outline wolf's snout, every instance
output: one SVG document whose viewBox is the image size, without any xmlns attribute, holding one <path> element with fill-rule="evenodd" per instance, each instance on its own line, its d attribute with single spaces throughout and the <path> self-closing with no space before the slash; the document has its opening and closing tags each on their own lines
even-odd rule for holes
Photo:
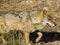
<svg viewBox="0 0 60 45">
<path fill-rule="evenodd" d="M 51 27 L 54 27 L 58 25 L 54 22 L 53 23 L 49 22 L 46 24 Z"/>
</svg>

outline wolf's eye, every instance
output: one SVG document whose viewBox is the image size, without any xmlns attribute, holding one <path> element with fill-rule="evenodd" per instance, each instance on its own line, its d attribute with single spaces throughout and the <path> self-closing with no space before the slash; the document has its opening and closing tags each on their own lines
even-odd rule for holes
<svg viewBox="0 0 60 45">
<path fill-rule="evenodd" d="M 49 19 L 47 20 L 52 20 L 54 18 L 50 15 L 49 14 L 47 18 Z"/>
</svg>

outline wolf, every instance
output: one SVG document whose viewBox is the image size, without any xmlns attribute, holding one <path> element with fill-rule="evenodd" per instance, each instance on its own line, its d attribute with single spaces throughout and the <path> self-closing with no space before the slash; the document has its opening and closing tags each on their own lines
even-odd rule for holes
<svg viewBox="0 0 60 45">
<path fill-rule="evenodd" d="M 44 15 L 44 10 L 47 10 L 47 8 L 43 8 L 45 9 L 38 14 L 34 15 L 29 15 L 29 13 L 24 12 L 24 15 L 22 14 L 23 12 L 22 12 L 18 15 L 16 16 L 10 13 L 8 14 L 3 15 L 5 16 L 0 16 L 0 27 L 1 29 L 0 30 L 2 30 L 0 33 L 3 33 L 1 34 L 9 32 L 9 30 L 18 30 L 22 31 L 25 35 L 26 45 L 31 45 L 29 38 L 29 33 L 35 31 L 36 29 L 40 29 L 39 30 L 43 28 L 44 26 L 48 24 L 52 27 L 56 25 L 55 24 L 54 21 L 50 21 L 53 20 L 53 19 L 48 20 L 47 16 L 48 17 L 45 13 Z M 41 37 L 38 38 L 42 37 L 42 34 L 40 33 L 37 34 Z M 3 39 L 2 40 L 5 42 Z M 38 41 L 38 40 L 37 39 L 37 41 Z"/>
</svg>

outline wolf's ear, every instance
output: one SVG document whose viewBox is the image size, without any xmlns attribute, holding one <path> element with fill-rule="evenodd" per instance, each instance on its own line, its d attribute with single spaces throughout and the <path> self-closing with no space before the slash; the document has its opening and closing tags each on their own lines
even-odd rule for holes
<svg viewBox="0 0 60 45">
<path fill-rule="evenodd" d="M 50 10 L 50 8 L 48 7 L 44 7 L 43 9 L 43 13 L 44 15 L 48 14 L 48 13 Z"/>
<path fill-rule="evenodd" d="M 43 9 L 43 14 L 46 15 L 47 14 L 47 10 L 45 9 Z"/>
<path fill-rule="evenodd" d="M 36 33 L 38 34 L 38 36 L 36 40 L 35 41 L 35 42 L 39 42 L 39 41 L 41 38 L 43 36 L 41 32 Z"/>
</svg>

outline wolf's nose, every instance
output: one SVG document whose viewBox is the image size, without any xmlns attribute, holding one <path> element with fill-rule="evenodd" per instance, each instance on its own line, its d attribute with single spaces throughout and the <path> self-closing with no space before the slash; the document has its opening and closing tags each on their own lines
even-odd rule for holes
<svg viewBox="0 0 60 45">
<path fill-rule="evenodd" d="M 56 22 L 54 25 L 57 26 Z"/>
</svg>

